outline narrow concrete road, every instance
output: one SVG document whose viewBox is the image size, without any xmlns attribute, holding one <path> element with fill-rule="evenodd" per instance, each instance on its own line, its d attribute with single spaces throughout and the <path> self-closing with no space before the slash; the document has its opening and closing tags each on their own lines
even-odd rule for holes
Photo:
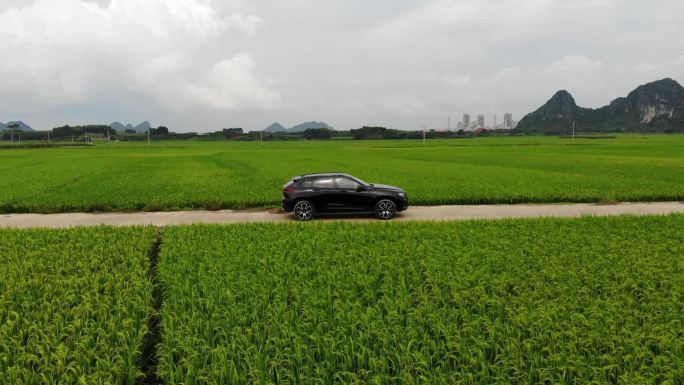
<svg viewBox="0 0 684 385">
<path fill-rule="evenodd" d="M 219 211 L 146 212 L 134 213 L 107 213 L 99 214 L 77 213 L 53 214 L 0 214 L 0 227 L 33 228 L 39 227 L 52 228 L 105 225 L 119 226 L 142 225 L 164 226 L 199 223 L 220 224 L 259 222 L 294 222 L 293 215 L 263 211 L 239 211 L 225 210 Z M 624 203 L 612 205 L 580 204 L 514 205 L 483 205 L 419 206 L 411 207 L 406 211 L 399 214 L 395 221 L 459 220 L 543 217 L 576 217 L 586 215 L 606 216 L 627 214 L 638 215 L 664 215 L 674 213 L 684 213 L 684 202 L 660 202 L 658 203 Z M 376 221 L 372 216 L 335 216 L 318 219 L 325 221 L 333 220 Z"/>
</svg>

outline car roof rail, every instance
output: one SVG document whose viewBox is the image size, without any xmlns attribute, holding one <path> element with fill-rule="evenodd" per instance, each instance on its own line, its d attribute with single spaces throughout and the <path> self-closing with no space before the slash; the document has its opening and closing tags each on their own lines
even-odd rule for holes
<svg viewBox="0 0 684 385">
<path fill-rule="evenodd" d="M 307 174 L 303 174 L 302 177 L 316 175 L 334 174 L 347 175 L 349 175 L 348 174 L 344 172 L 332 171 L 328 171 L 324 172 L 319 172 Z"/>
</svg>

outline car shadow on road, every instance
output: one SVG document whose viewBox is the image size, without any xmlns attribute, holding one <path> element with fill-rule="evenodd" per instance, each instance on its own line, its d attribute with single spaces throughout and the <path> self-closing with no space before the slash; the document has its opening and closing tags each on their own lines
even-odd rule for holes
<svg viewBox="0 0 684 385">
<path fill-rule="evenodd" d="M 382 222 L 384 221 L 378 219 L 374 214 L 370 213 L 365 214 L 361 213 L 340 213 L 338 214 L 317 214 L 314 219 L 313 222 L 322 221 L 326 222 L 335 221 L 356 221 L 369 222 L 373 221 Z M 299 222 L 292 213 L 287 213 L 288 221 L 293 222 Z M 397 213 L 395 217 L 389 221 L 391 222 L 392 220 L 402 218 L 402 213 Z"/>
</svg>

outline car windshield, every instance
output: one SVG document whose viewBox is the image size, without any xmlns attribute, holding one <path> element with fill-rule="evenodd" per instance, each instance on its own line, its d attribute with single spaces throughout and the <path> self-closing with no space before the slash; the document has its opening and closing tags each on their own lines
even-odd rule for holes
<svg viewBox="0 0 684 385">
<path fill-rule="evenodd" d="M 369 186 L 373 184 L 370 184 L 356 177 L 353 177 L 353 179 L 357 181 L 359 183 L 365 186 Z"/>
</svg>

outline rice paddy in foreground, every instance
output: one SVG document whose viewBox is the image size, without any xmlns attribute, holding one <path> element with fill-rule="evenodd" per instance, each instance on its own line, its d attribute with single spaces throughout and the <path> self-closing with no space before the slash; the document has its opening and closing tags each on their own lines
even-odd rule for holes
<svg viewBox="0 0 684 385">
<path fill-rule="evenodd" d="M 146 325 L 152 300 L 152 284 L 148 277 L 149 255 L 156 234 L 153 228 L 118 229 L 100 227 L 96 228 L 69 230 L 0 230 L 0 384 L 133 384 L 141 376 L 140 363 L 144 339 L 148 332 Z"/>
<path fill-rule="evenodd" d="M 311 172 L 330 171 L 348 172 L 370 182 L 398 185 L 406 189 L 413 205 L 461 204 L 684 200 L 684 135 L 620 135 L 610 139 L 563 139 L 551 137 L 498 137 L 428 141 L 426 147 L 419 141 L 351 141 L 250 143 L 228 142 L 155 142 L 151 145 L 122 143 L 103 144 L 82 148 L 0 149 L 0 212 L 54 212 L 204 209 L 274 207 L 279 205 L 282 185 L 293 176 Z"/>
<path fill-rule="evenodd" d="M 162 384 L 526 384 L 531 383 L 682 384 L 684 380 L 684 226 L 684 215 L 665 216 L 410 223 L 333 223 L 169 226 L 159 233 L 152 227 L 120 228 L 101 227 L 64 230 L 0 230 L 0 382 L 10 384 L 135 384 L 151 379 Z M 156 346 L 157 367 L 147 367 L 147 350 Z M 160 254 L 156 248 L 158 234 L 162 234 Z M 160 314 L 161 325 L 149 321 Z"/>
<path fill-rule="evenodd" d="M 166 384 L 533 384 L 600 384 L 684 383 L 684 231 L 684 215 L 666 217 L 631 217 L 416 223 L 367 223 L 259 224 L 223 226 L 201 225 L 166 228 L 160 259 L 159 278 L 165 288 L 158 372 Z"/>
</svg>

